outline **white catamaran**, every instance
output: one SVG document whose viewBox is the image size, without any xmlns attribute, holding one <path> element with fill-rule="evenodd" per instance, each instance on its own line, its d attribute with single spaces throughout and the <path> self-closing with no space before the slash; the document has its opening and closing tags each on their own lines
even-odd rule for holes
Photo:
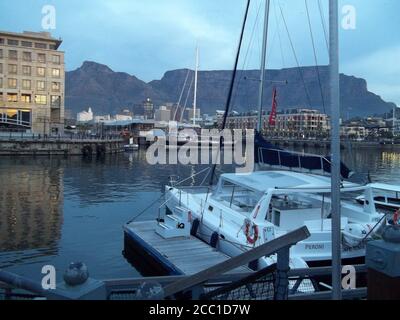
<svg viewBox="0 0 400 320">
<path fill-rule="evenodd" d="M 307 226 L 311 234 L 310 238 L 291 247 L 291 268 L 302 268 L 310 266 L 326 266 L 331 264 L 331 218 L 330 177 L 287 171 L 260 171 L 247 175 L 223 174 L 214 190 L 210 192 L 208 188 L 166 186 L 167 207 L 172 216 L 179 216 L 183 220 L 187 216 L 192 225 L 192 233 L 219 250 L 231 256 L 236 256 L 247 250 L 265 243 L 303 226 Z M 374 237 L 384 223 L 384 215 L 376 211 L 372 199 L 372 188 L 347 182 L 342 185 L 341 193 L 364 192 L 365 199 L 370 199 L 369 204 L 363 206 L 343 201 L 341 205 L 342 213 L 342 259 L 350 263 L 361 263 L 364 259 L 366 241 Z M 259 260 L 255 268 L 261 269 L 275 262 L 275 257 L 266 257 Z M 168 215 L 163 219 L 169 219 Z"/>
</svg>

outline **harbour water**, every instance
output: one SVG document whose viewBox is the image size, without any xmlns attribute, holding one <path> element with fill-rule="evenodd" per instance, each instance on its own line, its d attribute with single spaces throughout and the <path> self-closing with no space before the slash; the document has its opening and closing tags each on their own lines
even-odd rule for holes
<svg viewBox="0 0 400 320">
<path fill-rule="evenodd" d="M 122 225 L 133 218 L 152 205 L 151 209 L 139 216 L 138 220 L 154 219 L 162 202 L 163 186 L 168 183 L 170 175 L 175 175 L 185 178 L 205 168 L 205 166 L 154 166 L 147 163 L 145 149 L 133 153 L 108 156 L 102 159 L 85 160 L 79 157 L 64 158 L 60 157 L 1 157 L 0 162 L 0 268 L 37 280 L 42 278 L 41 270 L 44 265 L 52 265 L 56 266 L 58 281 L 62 278 L 63 272 L 69 263 L 75 261 L 84 261 L 88 266 L 92 277 L 100 279 L 135 277 L 140 275 L 126 260 L 123 255 L 123 238 Z M 343 156 L 344 161 L 359 172 L 369 172 L 373 181 L 400 184 L 400 151 L 388 148 L 366 148 L 355 150 L 345 150 Z M 203 179 L 199 178 L 187 182 L 195 184 Z M 312 153 L 319 150 L 303 150 Z"/>
</svg>

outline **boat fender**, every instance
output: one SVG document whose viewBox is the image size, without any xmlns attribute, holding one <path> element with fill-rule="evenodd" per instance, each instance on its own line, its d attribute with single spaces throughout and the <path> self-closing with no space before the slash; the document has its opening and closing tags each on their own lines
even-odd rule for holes
<svg viewBox="0 0 400 320">
<path fill-rule="evenodd" d="M 191 230 L 191 236 L 196 236 L 200 223 L 199 219 L 195 219 L 192 223 Z"/>
<path fill-rule="evenodd" d="M 395 211 L 395 212 L 393 216 L 393 224 L 395 225 L 399 225 L 400 215 L 400 210 L 399 210 Z"/>
<path fill-rule="evenodd" d="M 350 247 L 355 247 L 359 245 L 360 245 L 364 238 L 368 235 L 368 231 L 367 227 L 360 224 L 350 224 L 346 226 L 344 231 L 343 232 L 343 239 L 346 245 Z"/>
<path fill-rule="evenodd" d="M 218 243 L 219 238 L 219 234 L 217 232 L 213 232 L 213 235 L 212 233 L 210 241 L 210 245 L 212 248 L 216 248 Z"/>
</svg>

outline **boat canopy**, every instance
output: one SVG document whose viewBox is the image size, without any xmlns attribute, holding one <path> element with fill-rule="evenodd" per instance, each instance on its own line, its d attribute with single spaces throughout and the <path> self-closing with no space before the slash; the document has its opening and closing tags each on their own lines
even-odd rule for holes
<svg viewBox="0 0 400 320">
<path fill-rule="evenodd" d="M 241 186 L 254 191 L 264 193 L 271 189 L 314 189 L 329 190 L 331 186 L 331 182 L 330 177 L 302 173 L 290 171 L 259 171 L 249 174 L 238 174 L 230 173 L 221 175 L 222 182 L 226 181 L 235 185 Z M 343 188 L 350 188 L 359 187 L 359 185 L 348 182 L 343 183 Z"/>
<path fill-rule="evenodd" d="M 308 171 L 318 170 L 330 174 L 331 172 L 331 162 L 330 157 L 326 157 L 318 155 L 310 155 L 298 153 L 281 149 L 267 141 L 262 137 L 260 133 L 256 132 L 255 135 L 255 162 L 268 165 L 289 168 L 292 170 L 310 170 Z M 341 163 L 341 175 L 343 179 L 349 179 L 353 174 L 345 164 Z"/>
<path fill-rule="evenodd" d="M 400 192 L 400 186 L 396 185 L 392 185 L 380 183 L 374 183 L 369 185 L 371 188 L 384 191 L 399 192 Z"/>
</svg>

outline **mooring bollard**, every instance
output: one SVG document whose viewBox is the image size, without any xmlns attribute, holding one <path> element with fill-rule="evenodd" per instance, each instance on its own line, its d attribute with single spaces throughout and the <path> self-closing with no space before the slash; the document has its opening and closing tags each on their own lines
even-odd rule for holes
<svg viewBox="0 0 400 320">
<path fill-rule="evenodd" d="M 104 282 L 96 280 L 90 278 L 87 266 L 84 263 L 78 262 L 76 263 L 71 263 L 67 270 L 65 271 L 64 276 L 64 282 L 57 285 L 57 291 L 63 296 L 67 299 L 78 300 L 107 300 L 107 293 L 106 288 Z"/>
<path fill-rule="evenodd" d="M 382 238 L 385 240 L 373 241 L 367 244 L 366 263 L 368 270 L 368 300 L 400 300 L 400 225 L 393 225 L 385 228 Z"/>
</svg>

